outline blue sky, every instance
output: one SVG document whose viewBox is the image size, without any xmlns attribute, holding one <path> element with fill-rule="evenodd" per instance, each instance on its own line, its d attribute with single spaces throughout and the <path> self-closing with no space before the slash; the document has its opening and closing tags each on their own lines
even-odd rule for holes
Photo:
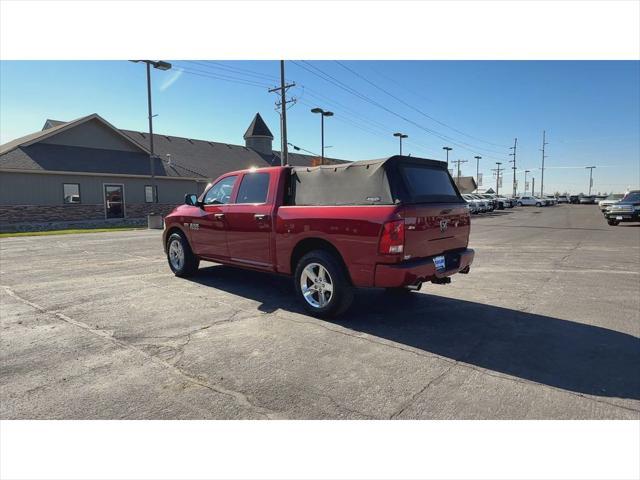
<svg viewBox="0 0 640 480">
<path fill-rule="evenodd" d="M 592 61 L 311 61 L 286 62 L 287 80 L 297 83 L 288 93 L 298 101 L 287 111 L 289 141 L 312 152 L 320 151 L 319 118 L 308 110 L 315 105 L 333 111 L 335 115 L 325 121 L 326 155 L 352 160 L 383 157 L 398 152 L 398 143 L 391 133 L 398 131 L 408 134 L 403 153 L 444 160 L 442 146 L 451 145 L 450 159 L 469 160 L 462 167 L 463 174 L 475 174 L 475 155 L 481 155 L 480 170 L 488 183 L 497 160 L 507 167 L 509 147 L 518 136 L 518 175 L 522 191 L 525 168 L 531 170 L 539 188 L 542 129 L 547 131 L 545 191 L 587 191 L 588 183 L 587 165 L 594 165 L 594 191 L 622 191 L 627 187 L 638 187 L 640 182 L 640 62 Z M 147 130 L 145 66 L 125 61 L 4 61 L 0 63 L 0 143 L 39 130 L 47 118 L 69 120 L 96 112 L 119 128 Z M 279 61 L 191 61 L 166 59 L 176 67 L 168 72 L 153 70 L 154 131 L 164 134 L 241 144 L 243 134 L 255 113 L 259 111 L 275 135 L 274 148 L 279 148 L 279 117 L 273 106 L 277 97 L 266 90 L 278 83 Z M 504 191 L 510 191 L 512 170 L 504 178 Z"/>
</svg>

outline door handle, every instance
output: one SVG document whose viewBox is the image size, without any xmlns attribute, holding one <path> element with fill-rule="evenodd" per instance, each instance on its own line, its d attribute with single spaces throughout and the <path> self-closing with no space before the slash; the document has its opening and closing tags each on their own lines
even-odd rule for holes
<svg viewBox="0 0 640 480">
<path fill-rule="evenodd" d="M 267 215 L 263 214 L 254 214 L 254 218 L 258 221 L 261 221 L 266 219 L 267 217 Z"/>
<path fill-rule="evenodd" d="M 214 213 L 214 218 L 217 220 L 223 220 L 225 216 L 224 213 L 216 213 L 215 215 Z"/>
</svg>

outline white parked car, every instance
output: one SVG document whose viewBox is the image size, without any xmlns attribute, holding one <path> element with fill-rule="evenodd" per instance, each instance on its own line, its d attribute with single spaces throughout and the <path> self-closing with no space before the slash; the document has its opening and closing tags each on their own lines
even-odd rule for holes
<svg viewBox="0 0 640 480">
<path fill-rule="evenodd" d="M 540 207 L 545 205 L 545 201 L 536 197 L 532 196 L 528 196 L 524 195 L 526 196 L 521 196 L 517 198 L 517 205 L 520 206 L 535 206 Z"/>
<path fill-rule="evenodd" d="M 472 198 L 465 194 L 461 195 L 466 202 L 470 212 L 474 214 L 479 212 L 479 206 L 475 199 Z"/>
<path fill-rule="evenodd" d="M 605 211 L 611 206 L 618 203 L 624 196 L 624 194 L 612 194 L 608 196 L 605 199 L 598 202 L 600 210 L 603 212 Z"/>
<path fill-rule="evenodd" d="M 558 203 L 570 203 L 569 196 L 565 195 L 560 195 L 557 199 Z"/>
<path fill-rule="evenodd" d="M 549 201 L 550 203 L 550 205 L 555 205 L 558 203 L 558 199 L 553 195 L 546 195 L 544 198 L 544 199 Z"/>
</svg>

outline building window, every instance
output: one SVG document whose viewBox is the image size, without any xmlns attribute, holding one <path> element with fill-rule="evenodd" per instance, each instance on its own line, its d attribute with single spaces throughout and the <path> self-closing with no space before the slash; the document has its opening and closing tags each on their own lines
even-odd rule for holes
<svg viewBox="0 0 640 480">
<path fill-rule="evenodd" d="M 146 185 L 148 186 L 145 186 L 145 202 L 148 203 L 157 203 L 158 195 L 158 193 L 157 186 Z M 154 194 L 154 189 L 155 191 L 155 197 Z"/>
<path fill-rule="evenodd" d="M 80 203 L 80 189 L 79 184 L 72 184 L 65 183 L 63 186 L 63 200 L 65 204 L 76 204 Z"/>
</svg>

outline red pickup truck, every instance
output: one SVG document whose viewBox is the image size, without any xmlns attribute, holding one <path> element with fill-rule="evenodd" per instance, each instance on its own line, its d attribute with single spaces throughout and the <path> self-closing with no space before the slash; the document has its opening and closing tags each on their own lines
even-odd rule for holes
<svg viewBox="0 0 640 480">
<path fill-rule="evenodd" d="M 185 204 L 177 207 L 165 218 L 164 245 L 170 268 L 179 277 L 195 273 L 201 260 L 293 276 L 296 291 L 305 309 L 315 316 L 328 317 L 343 313 L 353 300 L 353 287 L 382 287 L 398 293 L 419 289 L 423 282 L 449 283 L 451 274 L 468 272 L 475 253 L 468 246 L 470 223 L 469 211 L 443 162 L 395 155 L 387 159 L 310 167 L 273 167 L 229 172 L 210 184 L 200 196 L 186 195 Z"/>
</svg>

